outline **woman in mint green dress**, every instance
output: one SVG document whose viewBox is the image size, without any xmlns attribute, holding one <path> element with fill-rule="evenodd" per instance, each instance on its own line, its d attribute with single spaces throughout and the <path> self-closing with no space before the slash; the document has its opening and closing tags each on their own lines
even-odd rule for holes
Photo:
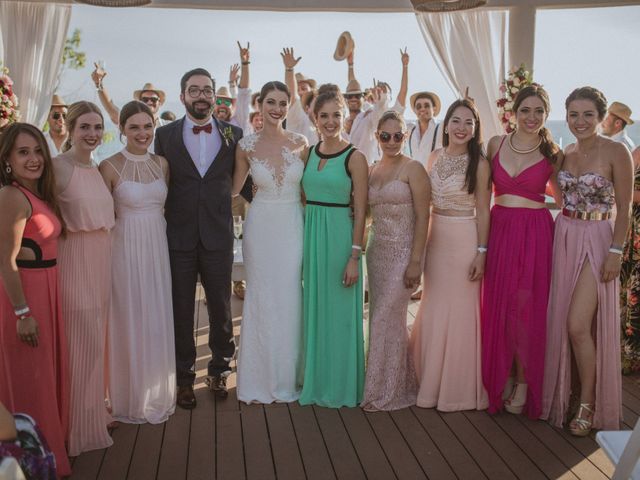
<svg viewBox="0 0 640 480">
<path fill-rule="evenodd" d="M 299 403 L 337 408 L 343 406 L 356 407 L 362 399 L 364 380 L 363 294 L 361 254 L 367 200 L 368 168 L 366 158 L 342 137 L 345 103 L 341 93 L 327 92 L 318 96 L 314 109 L 318 129 L 323 141 L 310 148 L 308 160 L 302 182 L 306 198 L 304 237 L 303 277 L 304 281 L 304 345 L 305 359 L 303 387 Z"/>
</svg>

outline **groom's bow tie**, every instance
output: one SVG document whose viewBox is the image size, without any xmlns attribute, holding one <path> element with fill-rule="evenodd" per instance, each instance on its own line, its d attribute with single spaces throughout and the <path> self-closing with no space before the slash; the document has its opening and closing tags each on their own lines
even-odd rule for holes
<svg viewBox="0 0 640 480">
<path fill-rule="evenodd" d="M 193 132 L 194 134 L 198 134 L 203 131 L 209 134 L 212 133 L 212 125 L 213 124 L 209 123 L 203 126 L 199 126 L 197 125 L 193 126 Z"/>
</svg>

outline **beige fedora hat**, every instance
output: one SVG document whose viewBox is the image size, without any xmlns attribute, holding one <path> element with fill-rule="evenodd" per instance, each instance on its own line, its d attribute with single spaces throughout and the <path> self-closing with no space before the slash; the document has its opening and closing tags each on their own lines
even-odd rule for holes
<svg viewBox="0 0 640 480">
<path fill-rule="evenodd" d="M 158 95 L 160 103 L 163 104 L 165 101 L 166 96 L 165 92 L 157 88 L 151 83 L 145 83 L 141 89 L 134 91 L 133 96 L 134 99 L 140 101 L 141 95 L 143 92 L 148 91 L 154 92 Z"/>
<path fill-rule="evenodd" d="M 69 106 L 67 104 L 61 96 L 57 94 L 54 94 L 52 98 L 51 105 L 51 107 L 65 107 Z"/>
<path fill-rule="evenodd" d="M 216 98 L 225 98 L 233 100 L 233 96 L 231 94 L 227 86 L 220 86 L 216 92 Z"/>
<path fill-rule="evenodd" d="M 345 60 L 354 49 L 355 44 L 350 32 L 346 31 L 339 36 L 334 54 L 334 60 L 339 61 Z"/>
<path fill-rule="evenodd" d="M 434 117 L 440 113 L 441 109 L 441 102 L 437 94 L 429 91 L 421 91 L 413 94 L 410 98 L 410 105 L 415 114 L 415 108 L 414 106 L 417 98 L 421 96 L 427 96 L 432 99 L 432 101 L 434 104 Z"/>
<path fill-rule="evenodd" d="M 316 80 L 309 78 L 305 77 L 302 73 L 296 73 L 295 76 L 296 80 L 298 84 L 303 83 L 308 83 L 312 90 L 316 89 L 317 84 Z"/>
<path fill-rule="evenodd" d="M 354 94 L 364 94 L 364 92 L 361 87 L 360 83 L 355 79 L 348 82 L 345 93 L 345 95 Z"/>
<path fill-rule="evenodd" d="M 632 111 L 628 106 L 620 102 L 614 101 L 609 105 L 608 112 L 616 116 L 625 121 L 629 125 L 631 125 L 635 122 L 631 119 Z"/>
</svg>

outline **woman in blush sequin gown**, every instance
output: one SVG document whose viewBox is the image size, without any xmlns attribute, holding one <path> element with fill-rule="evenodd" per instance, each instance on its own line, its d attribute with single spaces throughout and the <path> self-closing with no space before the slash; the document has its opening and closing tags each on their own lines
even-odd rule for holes
<svg viewBox="0 0 640 480">
<path fill-rule="evenodd" d="M 408 346 L 407 315 L 408 305 L 412 291 L 420 282 L 422 256 L 426 239 L 429 201 L 429 182 L 423 165 L 403 155 L 402 151 L 406 137 L 406 126 L 401 116 L 392 110 L 381 116 L 376 134 L 382 154 L 381 160 L 371 168 L 369 180 L 369 203 L 373 220 L 367 248 L 367 260 L 370 300 L 369 309 L 369 348 L 363 400 L 361 406 L 367 411 L 401 409 L 415 404 L 416 394 L 416 376 Z"/>
<path fill-rule="evenodd" d="M 489 225 L 490 167 L 482 152 L 480 119 L 476 108 L 472 101 L 464 99 L 454 102 L 448 109 L 444 122 L 444 148 L 434 151 L 429 157 L 428 166 L 431 183 L 431 196 L 432 208 L 424 275 L 425 285 L 422 299 L 412 334 L 414 357 L 420 385 L 417 398 L 417 406 L 445 411 L 484 409 L 488 403 L 481 376 L 480 297 L 480 283 L 484 270 Z"/>
<path fill-rule="evenodd" d="M 563 199 L 563 211 L 557 218 L 553 249 L 553 265 L 551 291 L 549 302 L 546 363 L 542 417 L 557 427 L 562 426 L 569 413 L 571 392 L 579 401 L 578 411 L 569 424 L 570 433 L 577 436 L 587 436 L 593 428 L 619 430 L 622 417 L 619 309 L 619 279 L 623 244 L 628 229 L 633 187 L 633 166 L 630 153 L 625 146 L 599 135 L 598 128 L 607 111 L 606 99 L 601 92 L 591 87 L 582 87 L 573 91 L 566 100 L 567 122 L 577 142 L 565 148 L 565 160 L 557 177 Z M 611 221 L 614 204 L 616 208 L 615 224 Z M 577 372 L 572 372 L 572 364 L 577 365 Z"/>
</svg>

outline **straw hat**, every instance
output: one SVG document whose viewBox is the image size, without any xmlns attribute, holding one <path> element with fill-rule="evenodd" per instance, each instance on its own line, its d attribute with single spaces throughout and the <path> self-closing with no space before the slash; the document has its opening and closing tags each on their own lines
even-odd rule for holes
<svg viewBox="0 0 640 480">
<path fill-rule="evenodd" d="M 145 83 L 142 89 L 134 91 L 133 96 L 134 99 L 140 101 L 141 95 L 143 92 L 148 91 L 154 92 L 158 95 L 160 104 L 164 104 L 166 96 L 165 92 L 159 89 L 155 88 L 152 83 Z"/>
<path fill-rule="evenodd" d="M 54 94 L 52 98 L 51 105 L 51 107 L 68 107 L 67 103 L 64 100 L 60 95 L 56 94 Z"/>
<path fill-rule="evenodd" d="M 351 36 L 350 32 L 346 31 L 339 36 L 334 54 L 334 60 L 339 61 L 345 60 L 354 49 L 355 45 L 353 38 Z"/>
<path fill-rule="evenodd" d="M 302 73 L 296 73 L 295 76 L 296 80 L 298 84 L 303 83 L 308 83 L 312 90 L 316 89 L 317 84 L 316 80 L 309 78 L 305 77 Z"/>
<path fill-rule="evenodd" d="M 410 98 L 410 104 L 412 109 L 416 114 L 414 105 L 417 98 L 422 95 L 427 96 L 431 99 L 434 104 L 434 117 L 440 113 L 441 107 L 441 102 L 439 98 L 435 93 L 428 91 L 421 91 L 413 94 Z"/>
<path fill-rule="evenodd" d="M 229 90 L 226 86 L 222 86 L 217 90 L 216 94 L 216 98 L 226 98 L 232 100 L 233 98 Z"/>
<path fill-rule="evenodd" d="M 364 92 L 361 87 L 361 86 L 358 81 L 354 79 L 354 80 L 349 81 L 346 88 L 345 95 L 350 94 L 364 94 Z"/>
<path fill-rule="evenodd" d="M 628 125 L 632 125 L 634 123 L 631 117 L 632 112 L 630 108 L 626 105 L 620 102 L 614 101 L 609 105 L 608 112 L 616 116 L 625 121 Z"/>
</svg>

